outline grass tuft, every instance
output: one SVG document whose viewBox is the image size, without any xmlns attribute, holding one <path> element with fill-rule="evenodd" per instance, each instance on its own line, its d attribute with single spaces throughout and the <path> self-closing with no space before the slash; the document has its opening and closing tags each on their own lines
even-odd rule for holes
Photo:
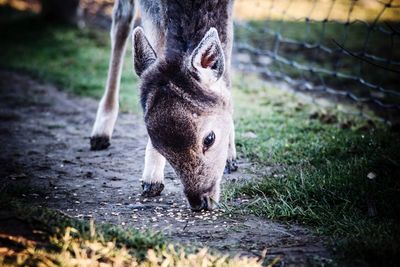
<svg viewBox="0 0 400 267">
<path fill-rule="evenodd" d="M 0 264 L 3 266 L 108 266 L 122 266 L 165 267 L 169 266 L 218 267 L 237 267 L 241 266 L 252 267 L 262 266 L 261 260 L 253 258 L 243 257 L 230 258 L 227 256 L 217 256 L 210 254 L 206 248 L 202 249 L 195 253 L 188 254 L 183 249 L 177 250 L 173 245 L 160 249 L 149 249 L 143 259 L 135 258 L 125 246 L 118 246 L 115 241 L 106 241 L 96 238 L 83 238 L 81 233 L 77 230 L 68 226 L 62 235 L 50 237 L 50 243 L 54 249 L 46 249 L 42 248 L 37 244 L 22 237 L 16 237 L 0 234 L 0 239 L 5 239 L 14 244 L 19 246 L 17 250 L 10 247 L 0 250 Z M 96 234 L 94 228 L 92 233 Z"/>
</svg>

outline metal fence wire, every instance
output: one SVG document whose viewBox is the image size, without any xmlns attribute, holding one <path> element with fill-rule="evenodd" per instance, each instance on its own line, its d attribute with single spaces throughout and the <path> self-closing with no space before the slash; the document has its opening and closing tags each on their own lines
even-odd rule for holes
<svg viewBox="0 0 400 267">
<path fill-rule="evenodd" d="M 323 1 L 270 0 L 252 1 L 248 0 L 248 5 L 254 5 L 256 10 L 263 12 L 263 16 L 254 20 L 238 20 L 235 24 L 235 48 L 236 54 L 235 67 L 240 70 L 260 73 L 265 79 L 285 81 L 294 89 L 310 92 L 317 92 L 350 99 L 362 107 L 366 104 L 389 118 L 399 114 L 400 106 L 400 1 L 389 0 L 385 1 L 376 0 L 352 1 L 335 0 Z M 291 16 L 291 9 L 298 16 Z M 358 9 L 363 9 L 364 13 L 354 11 Z M 321 2 L 325 4 L 322 9 Z"/>
</svg>

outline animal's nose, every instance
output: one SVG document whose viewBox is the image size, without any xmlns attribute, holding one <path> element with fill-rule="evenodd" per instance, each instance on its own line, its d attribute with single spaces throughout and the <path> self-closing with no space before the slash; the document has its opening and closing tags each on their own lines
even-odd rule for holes
<svg viewBox="0 0 400 267">
<path fill-rule="evenodd" d="M 191 207 L 191 210 L 195 212 L 198 212 L 202 210 L 207 210 L 209 206 L 208 203 L 208 198 L 206 197 L 196 197 L 198 198 L 189 197 L 189 203 Z"/>
</svg>

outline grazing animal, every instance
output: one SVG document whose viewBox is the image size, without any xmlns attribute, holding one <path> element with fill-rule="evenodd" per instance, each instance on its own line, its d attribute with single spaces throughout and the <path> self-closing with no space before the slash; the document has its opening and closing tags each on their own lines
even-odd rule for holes
<svg viewBox="0 0 400 267">
<path fill-rule="evenodd" d="M 108 148 L 118 112 L 118 97 L 122 63 L 127 39 L 133 26 L 134 14 L 141 20 L 141 27 L 136 27 L 132 32 L 134 68 L 141 81 L 140 87 L 141 103 L 144 113 L 144 119 L 149 137 L 146 149 L 144 172 L 142 178 L 143 196 L 155 196 L 160 194 L 164 187 L 164 168 L 167 159 L 183 183 L 184 191 L 192 210 L 212 209 L 218 204 L 220 193 L 220 183 L 224 170 L 236 170 L 236 156 L 234 127 L 232 115 L 233 111 L 231 96 L 230 66 L 232 49 L 233 29 L 232 16 L 233 0 L 137 0 L 116 0 L 113 11 L 113 19 L 111 31 L 112 49 L 106 90 L 100 102 L 91 138 L 91 146 L 93 150 Z"/>
</svg>

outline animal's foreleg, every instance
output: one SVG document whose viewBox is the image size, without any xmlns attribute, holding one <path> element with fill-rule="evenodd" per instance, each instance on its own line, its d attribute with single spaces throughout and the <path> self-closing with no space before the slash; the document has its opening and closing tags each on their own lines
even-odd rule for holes
<svg viewBox="0 0 400 267">
<path fill-rule="evenodd" d="M 232 120 L 232 125 L 230 134 L 229 138 L 228 157 L 225 169 L 225 173 L 231 173 L 232 171 L 236 171 L 238 168 L 236 161 L 237 151 L 236 153 L 235 136 L 235 130 L 234 125 Z"/>
<path fill-rule="evenodd" d="M 142 178 L 142 183 L 143 191 L 142 195 L 150 197 L 161 195 L 160 194 L 164 188 L 164 171 L 166 160 L 153 146 L 150 139 L 149 139 L 147 144 L 145 158 L 145 165 Z"/>
<path fill-rule="evenodd" d="M 110 144 L 110 141 L 118 114 L 119 104 L 119 90 L 123 60 L 126 48 L 126 41 L 132 29 L 132 24 L 134 12 L 134 0 L 117 0 L 114 5 L 111 32 L 111 55 L 109 65 L 108 75 L 106 87 L 104 94 L 99 104 L 93 129 L 91 135 L 90 142 L 92 150 L 99 150 L 107 148 Z"/>
</svg>

